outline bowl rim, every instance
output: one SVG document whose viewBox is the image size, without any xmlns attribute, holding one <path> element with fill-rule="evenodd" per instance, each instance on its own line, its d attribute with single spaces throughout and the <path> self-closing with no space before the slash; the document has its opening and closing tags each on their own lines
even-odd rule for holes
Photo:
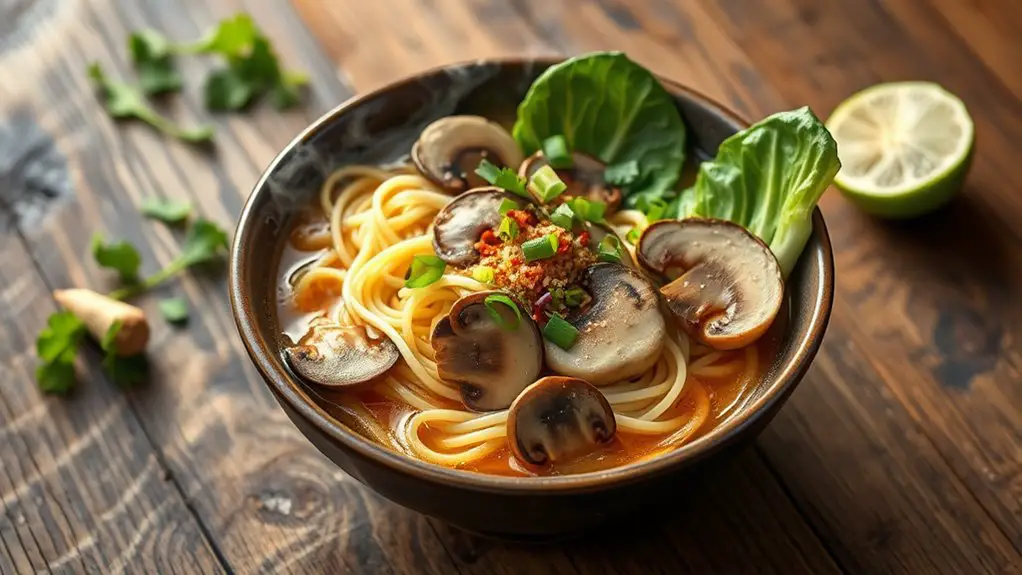
<svg viewBox="0 0 1022 575">
<path fill-rule="evenodd" d="M 711 432 L 675 449 L 648 459 L 605 470 L 571 475 L 540 477 L 523 477 L 491 475 L 444 467 L 387 449 L 368 440 L 338 422 L 315 403 L 304 400 L 298 386 L 284 369 L 271 345 L 260 336 L 254 318 L 257 312 L 243 277 L 244 253 L 255 228 L 254 206 L 261 195 L 268 192 L 267 181 L 295 146 L 306 141 L 347 111 L 409 84 L 454 68 L 538 64 L 550 66 L 564 60 L 565 56 L 535 56 L 473 59 L 437 66 L 393 81 L 366 93 L 354 95 L 320 116 L 288 143 L 267 166 L 254 186 L 239 216 L 229 255 L 228 286 L 232 313 L 246 351 L 269 389 L 280 401 L 335 442 L 378 465 L 401 474 L 462 489 L 508 494 L 579 493 L 606 490 L 657 476 L 705 458 L 739 439 L 745 430 L 772 411 L 776 403 L 785 399 L 804 376 L 822 343 L 833 305 L 834 277 L 833 251 L 821 210 L 814 208 L 812 237 L 817 239 L 821 248 L 816 254 L 820 259 L 820 289 L 806 297 L 814 300 L 808 328 L 794 343 L 793 359 L 776 372 L 776 384 Z M 698 105 L 722 116 L 739 128 L 750 126 L 750 122 L 729 108 L 690 88 L 654 73 L 672 96 L 683 95 Z"/>
</svg>

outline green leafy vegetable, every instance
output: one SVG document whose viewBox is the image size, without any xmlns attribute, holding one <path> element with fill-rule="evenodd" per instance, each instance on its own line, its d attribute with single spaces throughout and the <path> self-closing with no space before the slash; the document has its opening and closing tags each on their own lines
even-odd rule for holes
<svg viewBox="0 0 1022 575">
<path fill-rule="evenodd" d="M 503 242 L 511 241 L 517 238 L 520 230 L 518 222 L 509 216 L 504 216 L 499 225 L 497 235 Z"/>
<path fill-rule="evenodd" d="M 570 323 L 565 320 L 559 315 L 555 313 L 547 321 L 542 331 L 544 338 L 565 350 L 569 350 L 574 344 L 578 336 L 578 330 Z"/>
<path fill-rule="evenodd" d="M 608 166 L 604 172 L 604 180 L 611 185 L 621 187 L 632 185 L 637 181 L 640 175 L 638 163 L 634 158 L 624 162 Z"/>
<path fill-rule="evenodd" d="M 439 280 L 443 275 L 446 268 L 446 262 L 440 258 L 434 255 L 416 255 L 413 259 L 408 276 L 405 282 L 405 286 L 409 288 L 419 288 L 427 286 Z"/>
<path fill-rule="evenodd" d="M 792 270 L 811 233 L 811 220 L 814 207 L 840 168 L 836 141 L 807 106 L 796 110 L 777 113 L 730 137 L 721 144 L 715 160 L 702 163 L 694 186 L 681 194 L 677 216 L 681 218 L 694 216 L 726 219 L 744 226 L 770 246 L 786 276 Z"/>
<path fill-rule="evenodd" d="M 620 241 L 616 235 L 609 234 L 601 240 L 598 246 L 598 260 L 607 262 L 620 263 L 622 256 L 622 247 Z"/>
<path fill-rule="evenodd" d="M 153 95 L 179 91 L 183 85 L 182 77 L 175 67 L 173 60 L 172 45 L 163 35 L 154 30 L 147 29 L 132 33 L 129 37 L 128 43 L 130 56 L 139 78 L 139 86 L 144 94 Z"/>
<path fill-rule="evenodd" d="M 549 234 L 545 236 L 524 242 L 522 246 L 523 253 L 527 262 L 530 262 L 542 259 L 550 258 L 556 254 L 559 242 L 556 234 Z"/>
<path fill-rule="evenodd" d="M 565 191 L 567 187 L 566 185 L 549 165 L 545 165 L 534 172 L 530 179 L 529 186 L 533 192 L 542 202 L 547 203 L 553 200 Z"/>
<path fill-rule="evenodd" d="M 105 243 L 101 234 L 97 233 L 92 236 L 91 250 L 95 259 L 100 266 L 118 271 L 121 281 L 128 283 L 135 282 L 138 277 L 138 273 L 141 263 L 141 256 L 133 245 L 125 241 Z"/>
<path fill-rule="evenodd" d="M 530 198 L 526 190 L 524 180 L 517 175 L 514 171 L 507 167 L 502 168 L 497 166 L 483 158 L 475 172 L 475 173 L 494 186 L 498 187 L 516 194 L 523 197 Z"/>
<path fill-rule="evenodd" d="M 111 80 L 107 77 L 98 63 L 92 63 L 88 69 L 89 76 L 98 89 L 104 94 L 105 106 L 110 116 L 119 119 L 132 118 L 144 121 L 165 134 L 192 143 L 209 142 L 213 137 L 213 126 L 205 125 L 193 128 L 182 128 L 156 112 L 148 105 L 139 89 L 127 84 Z"/>
<path fill-rule="evenodd" d="M 511 298 L 503 294 L 490 294 L 484 300 L 485 306 L 490 316 L 493 320 L 502 329 L 509 331 L 516 330 L 519 326 L 522 319 L 521 311 Z M 499 304 L 505 306 L 513 310 L 516 317 L 513 322 L 507 321 L 500 312 L 498 308 Z"/>
<path fill-rule="evenodd" d="M 61 394 L 67 393 L 73 386 L 75 381 L 74 364 L 79 345 L 86 332 L 85 324 L 71 312 L 63 311 L 52 314 L 47 321 L 47 327 L 40 332 L 36 342 L 36 350 L 41 362 L 36 371 L 36 378 L 42 392 Z"/>
<path fill-rule="evenodd" d="M 562 204 L 550 215 L 551 222 L 558 226 L 568 231 L 572 230 L 575 218 L 575 214 L 571 207 L 567 204 Z"/>
<path fill-rule="evenodd" d="M 550 166 L 556 169 L 572 168 L 573 164 L 573 160 L 566 139 L 561 135 L 555 135 L 545 139 L 542 144 L 543 155 L 547 160 Z"/>
<path fill-rule="evenodd" d="M 158 306 L 161 313 L 168 322 L 173 323 L 184 323 L 189 318 L 189 311 L 187 302 L 184 298 L 176 297 L 160 300 Z"/>
<path fill-rule="evenodd" d="M 186 201 L 169 199 L 163 200 L 155 198 L 149 198 L 143 201 L 140 211 L 145 216 L 159 220 L 169 224 L 175 224 L 183 222 L 190 216 L 192 209 L 191 204 Z"/>
<path fill-rule="evenodd" d="M 608 165 L 624 164 L 634 160 L 639 171 L 633 182 L 622 189 L 628 206 L 633 206 L 640 197 L 661 198 L 672 189 L 679 177 L 684 160 L 685 138 L 684 124 L 672 98 L 651 73 L 619 52 L 600 52 L 572 58 L 549 68 L 534 82 L 519 107 L 513 134 L 526 155 L 539 150 L 546 139 L 556 135 L 564 135 L 569 149 L 590 154 Z"/>
</svg>

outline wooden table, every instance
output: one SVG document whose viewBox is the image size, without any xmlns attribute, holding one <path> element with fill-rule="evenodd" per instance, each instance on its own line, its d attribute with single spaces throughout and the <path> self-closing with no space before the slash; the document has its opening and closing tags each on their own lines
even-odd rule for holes
<svg viewBox="0 0 1022 575">
<path fill-rule="evenodd" d="M 294 4 L 252 0 L 0 0 L 0 406 L 0 573 L 48 572 L 607 573 L 1022 573 L 1022 333 L 1022 13 L 1016 0 L 483 0 L 294 0 Z M 837 252 L 838 290 L 826 343 L 809 375 L 773 424 L 751 448 L 703 485 L 700 502 L 647 525 L 618 524 L 602 536 L 564 544 L 529 548 L 479 539 L 389 503 L 343 474 L 303 439 L 275 404 L 246 358 L 230 315 L 222 272 L 189 275 L 140 300 L 156 316 L 156 296 L 184 295 L 194 309 L 189 326 L 176 330 L 157 320 L 150 348 L 154 381 L 132 390 L 120 390 L 103 376 L 93 350 L 79 363 L 80 385 L 70 398 L 45 397 L 34 386 L 34 337 L 55 307 L 49 290 L 69 286 L 107 287 L 112 278 L 93 264 L 86 245 L 97 229 L 140 244 L 148 272 L 174 257 L 182 235 L 137 215 L 144 197 L 190 198 L 204 216 L 231 226 L 262 167 L 308 122 L 347 97 L 433 65 L 496 55 L 571 53 L 620 48 L 648 67 L 709 94 L 751 118 L 807 103 L 823 116 L 851 92 L 880 80 L 935 79 L 965 99 L 977 122 L 977 155 L 963 196 L 935 215 L 900 224 L 871 220 L 830 191 L 822 202 Z M 149 25 L 180 39 L 196 37 L 220 17 L 248 10 L 267 31 L 288 63 L 312 73 L 309 105 L 284 114 L 262 106 L 249 115 L 208 115 L 197 92 L 210 61 L 182 61 L 190 88 L 164 108 L 180 120 L 213 120 L 219 129 L 215 156 L 162 138 L 143 126 L 116 124 L 105 116 L 83 73 L 89 60 L 100 60 L 116 76 L 130 76 L 124 48 L 127 32 Z"/>
</svg>

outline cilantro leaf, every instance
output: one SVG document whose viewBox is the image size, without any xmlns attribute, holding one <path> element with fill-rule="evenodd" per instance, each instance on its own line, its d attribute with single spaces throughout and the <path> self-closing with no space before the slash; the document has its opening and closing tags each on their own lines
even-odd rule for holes
<svg viewBox="0 0 1022 575">
<path fill-rule="evenodd" d="M 525 181 L 512 169 L 505 167 L 499 167 L 483 158 L 475 171 L 475 173 L 491 184 L 495 186 L 514 193 L 520 196 L 531 199 L 531 197 L 527 191 Z"/>
<path fill-rule="evenodd" d="M 185 238 L 182 252 L 176 260 L 182 263 L 182 268 L 205 262 L 215 259 L 220 253 L 220 249 L 227 250 L 229 246 L 228 233 L 213 222 L 204 219 L 200 219 L 195 221 L 189 230 Z"/>
<path fill-rule="evenodd" d="M 133 64 L 139 76 L 139 85 L 143 93 L 150 95 L 179 91 L 183 85 L 183 80 L 181 75 L 174 66 L 171 44 L 163 35 L 154 30 L 147 29 L 132 33 L 129 37 L 128 43 L 129 51 Z"/>
<path fill-rule="evenodd" d="M 192 209 L 191 205 L 188 201 L 169 199 L 148 198 L 142 202 L 140 210 L 142 214 L 148 217 L 162 221 L 168 224 L 177 224 L 185 221 L 190 216 Z"/>
<path fill-rule="evenodd" d="M 70 312 L 63 311 L 52 314 L 47 321 L 47 327 L 40 332 L 36 342 L 36 351 L 42 362 L 36 369 L 36 379 L 41 390 L 47 393 L 65 394 L 73 387 L 75 381 L 74 362 L 81 341 L 86 331 L 83 322 Z"/>
<path fill-rule="evenodd" d="M 220 22 L 216 28 L 208 32 L 204 38 L 193 45 L 185 48 L 186 50 L 198 53 L 216 53 L 231 57 L 240 57 L 248 51 L 258 33 L 254 22 L 248 14 L 240 13 Z"/>
<path fill-rule="evenodd" d="M 97 233 L 92 236 L 91 250 L 95 259 L 100 266 L 117 271 L 122 282 L 131 283 L 136 282 L 141 262 L 141 257 L 135 247 L 125 241 L 105 243 L 101 234 Z"/>
<path fill-rule="evenodd" d="M 196 143 L 210 141 L 213 136 L 213 126 L 203 125 L 192 128 L 183 128 L 153 110 L 145 100 L 142 92 L 137 88 L 128 84 L 112 80 L 107 77 L 98 63 L 93 62 L 88 69 L 88 75 L 96 87 L 102 92 L 107 112 L 114 118 L 123 119 L 134 118 L 147 123 L 167 135 L 186 141 Z"/>
<path fill-rule="evenodd" d="M 184 298 L 174 297 L 161 300 L 158 305 L 160 311 L 166 320 L 171 323 L 183 323 L 187 321 L 189 316 L 189 312 L 187 302 Z"/>
<path fill-rule="evenodd" d="M 230 68 L 212 72 L 207 79 L 204 91 L 206 108 L 215 111 L 234 111 L 243 109 L 251 103 L 256 93 L 255 86 L 250 83 L 236 70 Z"/>
<path fill-rule="evenodd" d="M 100 343 L 100 347 L 104 353 L 104 357 L 102 361 L 102 366 L 106 372 L 118 385 L 127 386 L 144 380 L 148 372 L 148 363 L 144 354 L 124 357 L 118 356 L 114 348 L 114 344 L 123 324 L 120 320 L 116 320 L 109 326 Z"/>
</svg>

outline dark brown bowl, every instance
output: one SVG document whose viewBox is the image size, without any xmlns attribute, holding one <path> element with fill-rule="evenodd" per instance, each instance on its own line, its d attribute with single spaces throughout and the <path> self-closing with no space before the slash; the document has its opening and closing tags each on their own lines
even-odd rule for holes
<svg viewBox="0 0 1022 575">
<path fill-rule="evenodd" d="M 610 470 L 579 475 L 526 479 L 481 475 L 435 466 L 380 447 L 340 423 L 309 399 L 306 390 L 286 369 L 277 345 L 281 338 L 275 311 L 277 261 L 288 231 L 289 217 L 308 204 L 329 171 L 349 163 L 386 163 L 405 157 L 422 128 L 435 119 L 457 113 L 474 113 L 510 122 L 530 83 L 555 60 L 513 60 L 465 63 L 432 70 L 346 102 L 314 122 L 279 154 L 260 178 L 241 215 L 232 246 L 229 277 L 231 301 L 238 329 L 250 356 L 286 414 L 319 450 L 352 476 L 394 502 L 470 530 L 516 538 L 543 538 L 582 531 L 613 517 L 674 498 L 680 483 L 691 476 L 695 465 L 755 437 L 772 418 L 802 378 L 820 346 L 831 311 L 834 277 L 832 252 L 824 220 L 818 209 L 813 216 L 813 233 L 787 285 L 789 315 L 774 362 L 744 410 L 705 435 L 659 458 Z M 688 127 L 691 157 L 712 157 L 722 140 L 748 124 L 731 111 L 680 85 L 661 80 L 674 97 Z"/>
</svg>

